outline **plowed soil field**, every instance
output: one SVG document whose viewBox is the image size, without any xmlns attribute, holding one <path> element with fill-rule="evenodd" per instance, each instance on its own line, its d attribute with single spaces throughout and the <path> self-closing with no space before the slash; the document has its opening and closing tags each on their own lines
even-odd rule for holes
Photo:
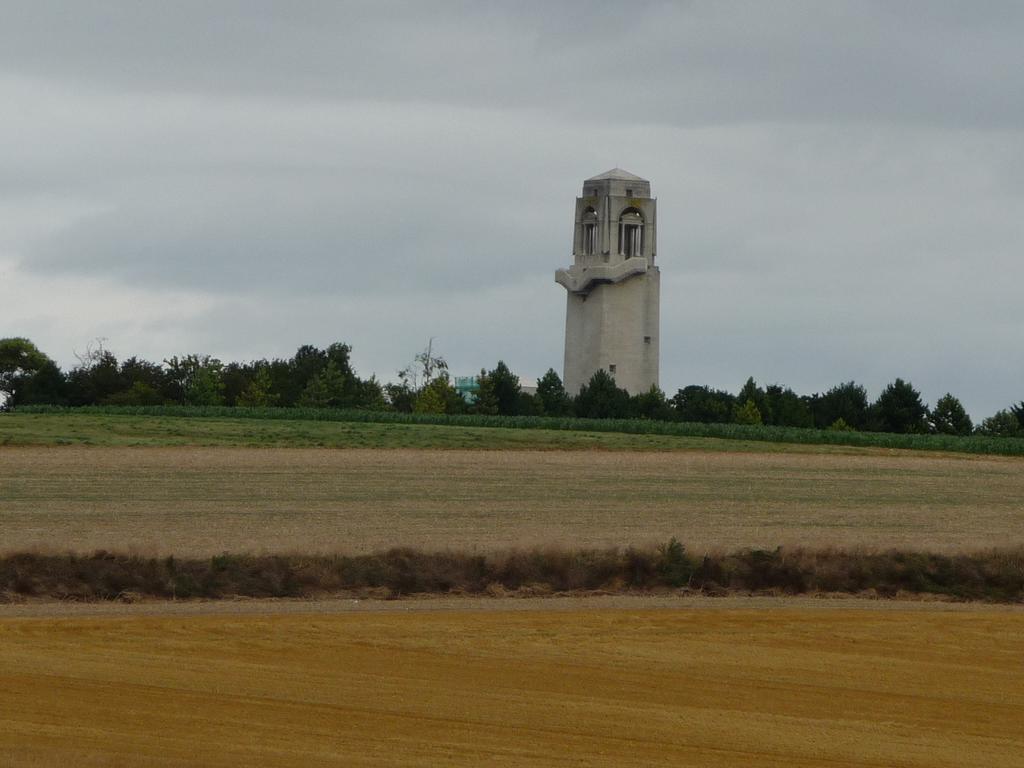
<svg viewBox="0 0 1024 768">
<path fill-rule="evenodd" d="M 674 610 L 588 609 L 582 600 L 563 610 L 417 610 L 395 605 L 367 612 L 239 613 L 38 617 L 0 619 L 0 764 L 7 766 L 556 766 L 918 766 L 930 768 L 1024 766 L 1024 612 L 1014 609 L 936 607 L 814 608 L 799 600 L 751 610 L 726 600 Z"/>
<path fill-rule="evenodd" d="M 418 450 L 234 448 L 1 447 L 0 458 L 0 549 L 117 550 L 147 554 L 206 555 L 224 552 L 361 552 L 404 545 L 430 549 L 472 550 L 551 544 L 576 547 L 646 545 L 678 537 L 693 551 L 709 548 L 839 545 L 945 551 L 1024 543 L 1024 459 L 859 450 L 846 453 L 706 451 L 655 452 Z"/>
</svg>

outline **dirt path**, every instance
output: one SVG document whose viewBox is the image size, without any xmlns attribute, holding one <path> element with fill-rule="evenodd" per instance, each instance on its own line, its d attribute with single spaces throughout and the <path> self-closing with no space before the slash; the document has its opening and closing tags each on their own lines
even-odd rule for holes
<svg viewBox="0 0 1024 768">
<path fill-rule="evenodd" d="M 857 611 L 1024 613 L 1024 605 L 907 598 L 893 599 L 875 599 L 851 596 L 795 596 L 731 595 L 722 597 L 670 594 L 560 595 L 540 597 L 507 597 L 503 598 L 427 595 L 391 600 L 344 598 L 314 599 L 151 600 L 135 603 L 107 602 L 73 602 L 45 600 L 0 604 L 0 620 L 19 618 L 167 617 L 216 616 L 265 616 L 283 614 L 416 613 L 441 611 L 558 612 L 623 610 L 728 611 L 742 610 Z"/>
</svg>

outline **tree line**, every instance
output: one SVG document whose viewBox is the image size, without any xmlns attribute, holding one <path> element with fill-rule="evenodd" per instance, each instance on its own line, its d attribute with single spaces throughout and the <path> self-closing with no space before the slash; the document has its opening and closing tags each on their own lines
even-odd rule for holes
<svg viewBox="0 0 1024 768">
<path fill-rule="evenodd" d="M 802 396 L 779 384 L 761 386 L 750 377 L 736 393 L 699 385 L 685 386 L 670 397 L 656 387 L 635 396 L 618 387 L 609 372 L 599 369 L 575 395 L 566 391 L 558 374 L 550 369 L 538 382 L 535 394 L 523 392 L 517 375 L 502 361 L 478 374 L 475 391 L 467 398 L 454 387 L 446 361 L 429 346 L 398 374 L 398 382 L 381 384 L 375 377 L 360 378 L 351 365 L 351 346 L 338 342 L 321 349 L 312 345 L 301 346 L 291 358 L 226 363 L 208 355 L 192 354 L 155 363 L 132 356 L 121 361 L 99 341 L 77 357 L 79 363 L 66 372 L 26 338 L 0 338 L 0 395 L 7 409 L 25 405 L 217 405 L 251 407 L 302 407 L 500 415 L 564 416 L 742 424 L 902 433 L 976 434 L 1024 437 L 1024 401 L 1001 410 L 975 425 L 957 398 L 947 393 L 930 408 L 912 384 L 897 377 L 871 402 L 864 386 L 852 381 L 839 384 L 825 392 Z"/>
<path fill-rule="evenodd" d="M 310 345 L 301 346 L 291 358 L 227 363 L 208 355 L 191 354 L 154 363 L 134 356 L 121 360 L 99 342 L 77 357 L 79 363 L 66 373 L 26 338 L 0 339 L 0 395 L 5 396 L 8 408 L 32 404 L 76 406 L 91 405 L 216 405 L 262 407 L 386 408 L 387 404 L 384 389 L 375 378 L 363 379 L 357 376 L 350 363 L 351 347 L 336 342 L 323 349 Z"/>
</svg>

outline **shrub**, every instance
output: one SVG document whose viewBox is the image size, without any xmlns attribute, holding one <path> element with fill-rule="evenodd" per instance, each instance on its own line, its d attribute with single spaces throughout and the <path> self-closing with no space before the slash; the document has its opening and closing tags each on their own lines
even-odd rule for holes
<svg viewBox="0 0 1024 768">
<path fill-rule="evenodd" d="M 683 544 L 673 537 L 668 543 L 659 547 L 658 552 L 657 571 L 665 583 L 674 587 L 681 587 L 688 584 L 693 574 L 694 568 L 686 554 Z"/>
</svg>

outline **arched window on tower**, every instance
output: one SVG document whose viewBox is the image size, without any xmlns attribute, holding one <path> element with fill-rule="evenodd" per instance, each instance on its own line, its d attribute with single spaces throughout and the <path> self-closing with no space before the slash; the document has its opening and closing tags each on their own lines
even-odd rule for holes
<svg viewBox="0 0 1024 768">
<path fill-rule="evenodd" d="M 597 244 L 598 218 L 596 213 L 593 208 L 588 208 L 584 213 L 582 219 L 582 252 L 586 255 L 594 255 L 597 251 Z"/>
<path fill-rule="evenodd" d="M 635 208 L 628 208 L 621 214 L 619 222 L 619 253 L 628 258 L 639 256 L 643 254 L 643 226 L 644 222 L 641 212 Z"/>
</svg>

